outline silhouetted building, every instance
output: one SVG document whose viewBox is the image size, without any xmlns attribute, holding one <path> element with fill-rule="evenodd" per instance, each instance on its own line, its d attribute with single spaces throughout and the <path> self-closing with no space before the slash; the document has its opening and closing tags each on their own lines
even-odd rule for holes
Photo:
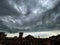
<svg viewBox="0 0 60 45">
<path fill-rule="evenodd" d="M 19 37 L 16 37 L 16 36 L 12 38 L 13 37 L 9 37 L 9 38 L 5 36 L 7 35 L 3 32 L 0 32 L 0 45 L 60 45 L 60 35 L 54 36 L 47 38 L 36 38 L 30 35 L 29 35 L 25 37 L 23 37 L 23 32 L 21 32 L 19 33 Z"/>
<path fill-rule="evenodd" d="M 23 36 L 23 32 L 19 32 L 19 38 L 22 38 Z"/>
<path fill-rule="evenodd" d="M 29 35 L 24 38 L 33 39 L 34 39 L 34 37 L 30 35 Z"/>
<path fill-rule="evenodd" d="M 55 36 L 49 37 L 49 38 L 51 41 L 51 45 L 60 45 L 60 35 Z"/>
</svg>

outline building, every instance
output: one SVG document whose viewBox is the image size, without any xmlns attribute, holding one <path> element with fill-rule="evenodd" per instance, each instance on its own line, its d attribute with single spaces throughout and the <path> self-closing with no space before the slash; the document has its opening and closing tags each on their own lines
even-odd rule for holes
<svg viewBox="0 0 60 45">
<path fill-rule="evenodd" d="M 21 32 L 19 33 L 19 37 L 16 37 L 16 36 L 12 38 L 11 37 L 9 38 L 5 36 L 7 35 L 3 32 L 1 32 L 0 35 L 0 45 L 60 45 L 60 35 L 54 36 L 47 38 L 36 38 L 30 35 L 29 35 L 25 37 L 23 37 L 23 33 Z"/>
</svg>

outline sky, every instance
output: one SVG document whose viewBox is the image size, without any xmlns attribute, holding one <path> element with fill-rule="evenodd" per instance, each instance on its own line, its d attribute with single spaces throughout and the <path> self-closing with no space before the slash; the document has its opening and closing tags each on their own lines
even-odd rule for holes
<svg viewBox="0 0 60 45">
<path fill-rule="evenodd" d="M 51 31 L 52 32 L 53 31 L 58 31 L 59 33 L 60 29 L 60 0 L 37 0 L 39 1 L 35 0 L 0 0 L 0 32 L 13 33 L 24 32 L 28 33 L 29 32 L 34 32 L 32 33 L 37 32 L 50 32 Z M 53 34 L 54 33 L 56 32 L 53 32 Z"/>
<path fill-rule="evenodd" d="M 23 35 L 23 37 L 25 37 L 29 35 L 31 35 L 36 38 L 48 38 L 52 36 L 56 36 L 60 34 L 60 31 L 43 31 L 45 32 L 41 31 L 43 32 L 26 32 L 28 33 L 24 32 Z M 19 33 L 6 33 L 7 35 L 7 37 L 12 37 L 16 36 L 19 37 Z"/>
</svg>

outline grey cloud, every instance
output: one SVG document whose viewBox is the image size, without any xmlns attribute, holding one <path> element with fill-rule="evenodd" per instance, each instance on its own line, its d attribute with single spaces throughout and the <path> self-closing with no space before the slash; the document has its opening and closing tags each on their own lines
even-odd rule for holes
<svg viewBox="0 0 60 45">
<path fill-rule="evenodd" d="M 34 31 L 42 31 L 53 30 L 60 29 L 60 0 L 53 0 L 55 1 L 51 0 L 37 0 L 39 1 L 35 0 L 17 0 L 19 1 L 15 0 L 8 0 L 10 1 L 6 0 L 0 0 L 0 29 L 1 31 L 12 32 L 17 32 L 21 31 L 25 32 Z"/>
</svg>

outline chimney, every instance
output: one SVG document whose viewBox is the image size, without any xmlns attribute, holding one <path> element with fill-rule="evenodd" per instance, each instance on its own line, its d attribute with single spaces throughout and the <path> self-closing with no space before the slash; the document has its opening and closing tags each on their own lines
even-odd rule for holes
<svg viewBox="0 0 60 45">
<path fill-rule="evenodd" d="M 23 36 L 23 32 L 19 32 L 19 38 L 22 38 Z"/>
</svg>

